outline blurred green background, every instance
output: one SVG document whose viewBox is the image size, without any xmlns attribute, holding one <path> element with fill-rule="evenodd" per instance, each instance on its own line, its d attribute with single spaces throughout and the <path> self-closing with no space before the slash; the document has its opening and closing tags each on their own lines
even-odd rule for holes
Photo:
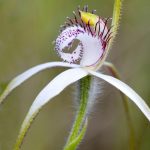
<svg viewBox="0 0 150 150">
<path fill-rule="evenodd" d="M 83 5 L 88 4 L 90 9 L 97 9 L 97 14 L 104 17 L 112 17 L 113 0 L 97 0 L 93 1 L 89 0 L 31 0 L 0 0 L 0 75 L 1 92 L 3 86 L 14 77 L 25 70 L 31 67 L 44 62 L 60 60 L 54 50 L 54 46 L 51 42 L 56 39 L 60 25 L 64 23 L 66 16 L 73 16 L 71 11 L 76 10 L 78 5 Z M 119 32 L 109 56 L 108 60 L 112 62 L 116 65 L 122 76 L 124 81 L 136 90 L 147 102 L 150 107 L 150 84 L 149 80 L 150 72 L 150 18 L 149 20 L 150 12 L 150 0 L 124 0 L 124 5 L 122 11 L 122 17 Z M 79 149 L 86 150 L 125 150 L 129 149 L 128 138 L 128 130 L 121 98 L 118 91 L 108 84 L 102 81 L 102 92 L 98 98 L 94 110 L 92 111 L 86 136 Z M 45 106 L 35 121 L 25 139 L 22 150 L 61 150 L 64 145 L 70 130 L 76 109 L 73 100 L 74 87 L 70 86 L 61 94 Z M 63 70 L 58 68 L 45 71 L 37 75 L 15 90 L 7 99 L 4 105 L 0 107 L 0 150 L 11 150 L 16 138 L 23 120 L 29 108 L 39 91 L 54 77 Z M 135 105 L 129 101 L 131 116 L 135 131 L 136 145 L 136 150 L 150 150 L 150 129 L 149 122 Z"/>
</svg>

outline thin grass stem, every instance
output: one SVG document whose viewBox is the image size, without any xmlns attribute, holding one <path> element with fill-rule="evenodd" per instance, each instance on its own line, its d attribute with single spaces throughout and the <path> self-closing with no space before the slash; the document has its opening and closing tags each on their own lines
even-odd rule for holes
<svg viewBox="0 0 150 150">
<path fill-rule="evenodd" d="M 123 104 L 125 112 L 127 123 L 129 131 L 129 140 L 130 150 L 134 150 L 136 149 L 135 145 L 136 147 L 135 142 L 135 134 L 134 129 L 130 115 L 130 113 L 128 103 L 128 97 L 121 92 L 120 92 L 123 102 Z M 113 76 L 118 79 L 121 79 L 120 75 L 116 68 L 113 64 L 109 62 L 105 62 L 104 64 Z"/>
</svg>

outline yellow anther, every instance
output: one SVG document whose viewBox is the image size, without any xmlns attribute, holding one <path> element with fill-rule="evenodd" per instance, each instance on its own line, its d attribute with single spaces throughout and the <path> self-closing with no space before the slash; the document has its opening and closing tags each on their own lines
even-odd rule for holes
<svg viewBox="0 0 150 150">
<path fill-rule="evenodd" d="M 91 13 L 80 11 L 82 21 L 86 24 L 88 24 L 89 22 L 90 26 L 95 26 L 95 25 L 99 19 L 99 16 L 96 15 Z"/>
</svg>

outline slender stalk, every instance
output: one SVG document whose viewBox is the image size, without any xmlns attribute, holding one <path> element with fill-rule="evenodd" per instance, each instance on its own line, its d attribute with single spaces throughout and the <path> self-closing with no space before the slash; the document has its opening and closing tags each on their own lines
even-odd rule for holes
<svg viewBox="0 0 150 150">
<path fill-rule="evenodd" d="M 114 4 L 113 13 L 111 26 L 112 26 L 111 32 L 114 33 L 111 35 L 113 35 L 110 40 L 108 44 L 107 49 L 106 48 L 105 53 L 102 59 L 97 65 L 96 70 L 102 66 L 105 60 L 106 59 L 109 52 L 113 44 L 113 42 L 116 37 L 118 31 L 119 25 L 121 15 L 122 1 L 124 0 L 114 0 Z"/>
<path fill-rule="evenodd" d="M 83 123 L 85 120 L 87 110 L 88 100 L 90 85 L 91 81 L 91 78 L 92 77 L 88 76 L 84 78 L 79 81 L 79 94 L 80 102 L 79 109 L 76 116 L 73 126 L 71 130 L 71 132 L 67 141 L 67 143 L 64 149 L 65 150 L 66 150 L 67 144 L 68 146 L 70 142 L 71 143 L 79 134 L 82 127 Z"/>
<path fill-rule="evenodd" d="M 76 138 L 72 141 L 66 145 L 65 150 L 73 150 L 77 149 L 78 146 L 81 142 L 84 137 L 87 127 L 88 123 L 88 118 L 85 118 L 85 120 L 83 124 L 83 126 L 80 132 Z"/>
<path fill-rule="evenodd" d="M 136 146 L 135 148 L 136 144 L 135 146 L 135 136 L 134 129 L 130 115 L 128 103 L 128 97 L 121 92 L 120 93 L 123 100 L 123 104 L 126 116 L 128 128 L 129 128 L 129 132 L 130 136 L 129 140 L 130 150 L 135 150 Z M 104 63 L 104 64 L 108 69 L 111 73 L 112 75 L 118 79 L 121 79 L 120 75 L 117 70 L 115 66 L 111 63 L 107 62 Z"/>
</svg>

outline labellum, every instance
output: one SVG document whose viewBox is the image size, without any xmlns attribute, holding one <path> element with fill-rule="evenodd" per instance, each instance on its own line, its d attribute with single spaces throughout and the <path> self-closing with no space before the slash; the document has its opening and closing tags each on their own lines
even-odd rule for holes
<svg viewBox="0 0 150 150">
<path fill-rule="evenodd" d="M 67 17 L 68 22 L 67 20 L 66 25 L 62 26 L 60 35 L 57 38 L 55 42 L 55 49 L 60 57 L 65 61 L 71 63 L 79 63 L 80 65 L 84 67 L 95 66 L 100 62 L 105 54 L 106 49 L 109 41 L 111 37 L 111 31 L 110 33 L 111 28 L 107 29 L 109 28 L 107 26 L 109 18 L 105 19 L 102 18 L 94 14 L 94 10 L 93 9 L 92 13 L 88 13 L 88 8 L 86 7 L 85 6 L 82 12 L 79 8 L 78 11 L 78 15 L 74 12 L 73 11 L 74 17 L 73 19 Z M 77 46 L 72 52 L 68 52 L 72 47 L 75 40 L 79 41 Z M 67 48 L 67 52 L 63 51 Z"/>
</svg>

